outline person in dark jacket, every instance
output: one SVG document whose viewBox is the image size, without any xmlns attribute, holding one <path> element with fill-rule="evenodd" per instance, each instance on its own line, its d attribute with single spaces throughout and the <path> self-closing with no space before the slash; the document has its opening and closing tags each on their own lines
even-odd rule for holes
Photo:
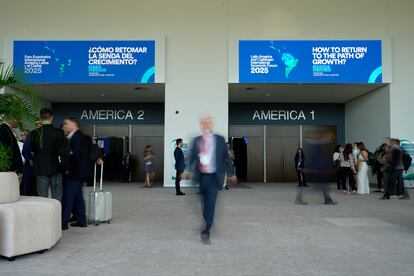
<svg viewBox="0 0 414 276">
<path fill-rule="evenodd" d="M 296 152 L 294 160 L 295 160 L 295 169 L 297 173 L 298 179 L 298 187 L 308 187 L 308 185 L 306 183 L 305 177 L 303 169 L 305 168 L 305 156 L 302 148 L 298 148 L 297 152 Z"/>
<path fill-rule="evenodd" d="M 64 132 L 60 129 L 52 126 L 53 118 L 52 110 L 48 108 L 44 108 L 40 110 L 40 118 L 42 126 L 34 130 L 30 134 L 30 150 L 33 155 L 33 174 L 36 178 L 37 194 L 42 197 L 48 197 L 50 187 L 50 189 L 52 198 L 56 199 L 62 202 L 63 187 L 62 178 L 62 174 L 58 172 L 58 166 L 59 156 L 62 150 L 64 141 Z"/>
<path fill-rule="evenodd" d="M 213 133 L 212 126 L 212 118 L 209 116 L 203 116 L 200 120 L 201 129 L 203 134 L 194 139 L 189 162 L 190 166 L 194 171 L 194 180 L 199 183 L 201 196 L 203 207 L 203 216 L 205 223 L 204 229 L 201 233 L 201 241 L 205 244 L 211 244 L 210 237 L 210 230 L 213 223 L 216 201 L 219 189 L 221 189 L 224 183 L 226 173 L 227 171 L 228 181 L 236 183 L 238 178 L 234 175 L 234 171 L 228 171 L 229 167 L 227 165 L 228 156 L 224 137 Z"/>
<path fill-rule="evenodd" d="M 25 160 L 24 164 L 23 179 L 23 190 L 22 195 L 29 196 L 37 196 L 37 191 L 35 182 L 33 176 L 33 156 L 30 147 L 30 136 L 29 133 L 23 141 L 23 136 L 22 134 L 23 146 L 22 153 L 23 157 Z"/>
<path fill-rule="evenodd" d="M 64 121 L 63 127 L 66 133 L 68 133 L 67 137 L 69 141 L 70 153 L 67 179 L 64 188 L 65 192 L 64 194 L 62 222 L 62 230 L 67 230 L 71 213 L 74 206 L 76 210 L 73 211 L 76 215 L 77 222 L 69 225 L 75 227 L 87 227 L 85 215 L 85 204 L 82 192 L 82 188 L 83 184 L 90 173 L 90 158 L 89 158 L 91 143 L 90 138 L 82 133 L 79 129 L 79 124 L 76 118 L 66 118 Z"/>
<path fill-rule="evenodd" d="M 16 172 L 21 180 L 22 175 L 23 171 L 23 162 L 21 153 L 20 149 L 18 145 L 18 140 L 16 132 L 13 129 L 17 128 L 19 124 L 18 120 L 13 119 L 8 121 L 1 124 L 0 127 L 0 143 L 11 150 L 11 162 L 10 167 L 6 170 L 9 171 Z"/>
<path fill-rule="evenodd" d="M 176 140 L 176 145 L 177 145 L 174 151 L 175 167 L 176 172 L 175 185 L 176 191 L 176 195 L 181 196 L 185 195 L 186 194 L 182 192 L 180 188 L 180 183 L 182 175 L 185 169 L 185 160 L 184 155 L 182 150 L 183 144 L 183 140 L 180 138 Z"/>
<path fill-rule="evenodd" d="M 129 151 L 125 153 L 125 154 L 122 161 L 123 169 L 123 182 L 131 182 L 131 177 L 132 163 L 132 159 L 131 154 Z"/>
</svg>

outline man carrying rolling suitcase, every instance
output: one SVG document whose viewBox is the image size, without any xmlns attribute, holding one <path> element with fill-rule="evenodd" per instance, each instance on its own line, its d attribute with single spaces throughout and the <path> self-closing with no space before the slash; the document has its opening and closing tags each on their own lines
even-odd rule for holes
<svg viewBox="0 0 414 276">
<path fill-rule="evenodd" d="M 90 147 L 90 141 L 88 141 L 88 137 L 83 134 L 79 129 L 79 124 L 76 118 L 66 118 L 64 121 L 63 127 L 69 141 L 70 150 L 69 165 L 69 170 L 64 187 L 63 209 L 62 222 L 62 230 L 67 230 L 73 207 L 76 207 L 73 211 L 76 215 L 77 222 L 71 224 L 72 227 L 87 227 L 85 215 L 85 204 L 82 192 L 82 187 L 84 182 L 89 175 Z"/>
</svg>

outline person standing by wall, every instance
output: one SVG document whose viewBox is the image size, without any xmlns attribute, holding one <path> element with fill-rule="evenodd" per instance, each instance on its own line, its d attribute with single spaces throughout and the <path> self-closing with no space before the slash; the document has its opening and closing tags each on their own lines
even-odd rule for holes
<svg viewBox="0 0 414 276">
<path fill-rule="evenodd" d="M 153 162 L 154 156 L 153 152 L 152 145 L 147 145 L 144 154 L 144 160 L 143 158 L 144 164 L 145 178 L 144 183 L 145 187 L 146 187 L 150 188 L 152 184 L 152 180 L 154 176 L 153 167 Z"/>
<path fill-rule="evenodd" d="M 308 187 L 308 185 L 306 183 L 305 177 L 303 169 L 305 168 L 305 156 L 302 148 L 298 148 L 294 158 L 295 162 L 295 169 L 297 173 L 298 179 L 298 187 Z"/>
<path fill-rule="evenodd" d="M 341 145 L 337 145 L 335 150 L 333 154 L 333 166 L 336 170 L 336 174 L 337 188 L 339 190 L 341 190 L 341 184 L 340 165 L 340 156 L 344 149 L 343 148 Z"/>
<path fill-rule="evenodd" d="M 233 171 L 233 174 L 236 175 L 236 172 L 234 164 L 235 158 L 235 154 L 233 150 L 231 148 L 230 143 L 226 143 L 226 147 L 228 156 L 228 161 L 227 159 L 228 165 L 227 163 L 228 169 L 229 171 Z M 229 190 L 229 184 L 226 182 L 225 186 L 223 187 L 227 190 Z"/>
<path fill-rule="evenodd" d="M 40 109 L 41 126 L 30 133 L 30 149 L 33 155 L 33 174 L 36 178 L 37 194 L 42 197 L 48 197 L 50 187 L 52 198 L 56 199 L 62 202 L 63 187 L 62 180 L 62 175 L 57 171 L 58 167 L 58 157 L 63 149 L 64 137 L 64 132 L 60 129 L 56 128 L 52 125 L 53 119 L 53 115 L 51 109 L 47 108 Z"/>
<path fill-rule="evenodd" d="M 123 181 L 124 183 L 127 182 L 129 183 L 131 180 L 131 174 L 132 162 L 132 158 L 130 152 L 126 152 L 123 158 L 122 164 L 123 166 Z"/>
<path fill-rule="evenodd" d="M 341 182 L 342 190 L 345 194 L 348 193 L 347 189 L 346 184 L 347 178 L 351 187 L 352 193 L 352 194 L 356 194 L 355 177 L 356 172 L 355 165 L 355 161 L 354 159 L 352 145 L 348 143 L 349 144 L 346 144 L 343 152 L 340 156 L 340 168 Z"/>
<path fill-rule="evenodd" d="M 375 160 L 373 168 L 373 173 L 377 174 L 376 175 L 377 181 L 377 190 L 373 191 L 378 193 L 384 191 L 385 184 L 384 171 L 386 168 L 386 153 L 388 149 L 388 144 L 384 143 L 376 150 L 376 151 L 374 155 L 375 156 Z"/>
<path fill-rule="evenodd" d="M 368 163 L 367 165 L 368 157 L 368 151 L 365 146 L 363 142 L 358 142 L 357 145 L 359 151 L 358 162 L 357 183 L 357 188 L 358 194 L 369 194 L 370 192 L 368 173 Z"/>
<path fill-rule="evenodd" d="M 186 194 L 181 191 L 180 185 L 180 183 L 182 176 L 182 175 L 185 169 L 185 158 L 182 149 L 183 145 L 183 141 L 181 138 L 177 138 L 179 139 L 176 139 L 176 147 L 174 151 L 175 166 L 176 174 L 175 182 L 176 194 L 178 196 L 182 196 Z"/>
<path fill-rule="evenodd" d="M 392 139 L 392 142 L 394 150 L 393 156 L 395 172 L 396 188 L 396 194 L 399 198 L 400 199 L 404 199 L 404 187 L 403 172 L 404 168 L 403 159 L 403 155 L 404 153 L 400 145 L 400 140 L 395 138 L 396 139 Z"/>
</svg>

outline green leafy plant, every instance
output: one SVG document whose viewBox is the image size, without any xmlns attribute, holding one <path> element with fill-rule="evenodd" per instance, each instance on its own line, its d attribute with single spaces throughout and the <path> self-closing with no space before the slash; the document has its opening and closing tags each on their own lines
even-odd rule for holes
<svg viewBox="0 0 414 276">
<path fill-rule="evenodd" d="M 10 169 L 11 163 L 12 162 L 11 157 L 11 150 L 7 147 L 0 143 L 0 172 L 4 172 Z"/>
<path fill-rule="evenodd" d="M 19 73 L 14 73 L 12 65 L 6 66 L 5 63 L 0 61 L 0 89 L 7 87 L 12 89 L 15 92 L 0 94 L 0 121 L 7 121 L 15 118 L 20 124 L 21 128 L 28 129 L 34 128 L 38 119 L 37 114 L 37 106 L 36 95 L 29 85 L 26 85 Z"/>
</svg>

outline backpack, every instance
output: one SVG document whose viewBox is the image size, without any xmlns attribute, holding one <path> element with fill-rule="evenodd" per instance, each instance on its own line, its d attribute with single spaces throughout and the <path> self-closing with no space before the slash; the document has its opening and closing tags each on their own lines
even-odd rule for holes
<svg viewBox="0 0 414 276">
<path fill-rule="evenodd" d="M 410 155 L 408 153 L 404 152 L 402 156 L 402 160 L 405 172 L 406 171 L 410 168 L 410 167 L 412 163 L 412 159 Z"/>
</svg>

